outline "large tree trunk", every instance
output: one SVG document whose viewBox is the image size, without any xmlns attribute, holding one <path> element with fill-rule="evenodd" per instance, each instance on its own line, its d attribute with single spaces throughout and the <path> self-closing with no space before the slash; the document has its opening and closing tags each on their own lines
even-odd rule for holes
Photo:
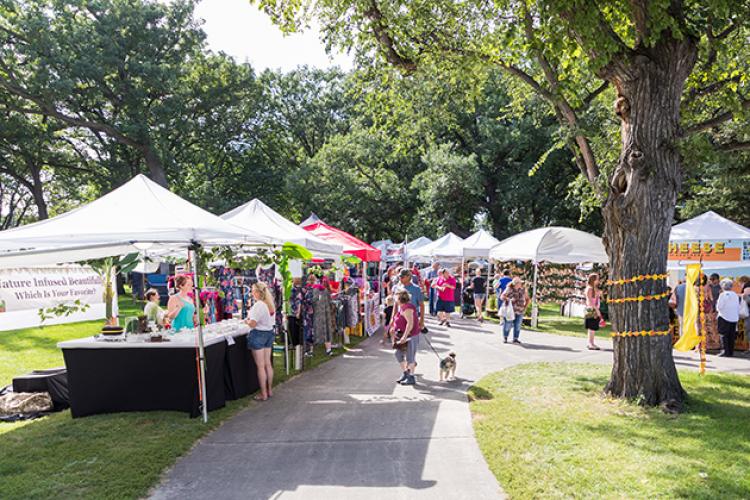
<svg viewBox="0 0 750 500">
<path fill-rule="evenodd" d="M 155 182 L 168 189 L 168 184 L 165 171 L 161 160 L 155 150 L 151 147 L 145 146 L 142 150 L 146 164 L 150 173 L 151 179 Z"/>
<path fill-rule="evenodd" d="M 44 197 L 43 184 L 41 177 L 41 170 L 34 164 L 33 160 L 27 159 L 27 163 L 32 175 L 32 196 L 37 207 L 38 217 L 39 220 L 44 220 L 49 218 L 48 206 Z"/>
<path fill-rule="evenodd" d="M 672 40 L 666 37 L 649 51 L 618 62 L 609 69 L 608 79 L 614 84 L 618 94 L 615 110 L 621 120 L 622 150 L 618 164 L 611 181 L 610 194 L 603 210 L 605 225 L 604 241 L 610 260 L 611 279 L 629 278 L 641 275 L 665 274 L 666 270 L 669 236 L 681 178 L 681 162 L 676 143 L 679 134 L 680 100 L 685 82 L 695 63 L 696 47 L 692 40 Z M 681 410 L 685 394 L 678 377 L 672 355 L 672 345 L 670 335 L 614 337 L 614 365 L 606 391 L 613 396 L 634 399 L 648 405 L 662 405 L 673 412 Z M 668 314 L 666 299 L 609 305 L 613 332 L 668 331 Z M 643 280 L 628 284 L 610 286 L 610 298 L 634 297 L 666 292 L 665 280 Z"/>
</svg>

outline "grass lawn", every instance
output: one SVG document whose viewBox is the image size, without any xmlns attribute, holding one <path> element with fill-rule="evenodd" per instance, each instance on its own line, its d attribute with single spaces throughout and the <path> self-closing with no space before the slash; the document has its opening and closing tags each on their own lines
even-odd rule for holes
<svg viewBox="0 0 750 500">
<path fill-rule="evenodd" d="M 560 309 L 559 304 L 550 303 L 548 304 L 540 304 L 538 327 L 534 328 L 527 326 L 522 327 L 524 330 L 535 331 L 545 333 L 549 333 L 567 336 L 581 337 L 586 338 L 587 334 L 583 324 L 583 318 L 569 317 L 564 317 L 559 314 Z M 608 323 L 607 326 L 601 329 L 596 333 L 596 337 L 611 339 L 611 328 Z M 500 323 L 496 312 L 491 312 L 484 317 L 495 323 Z"/>
<path fill-rule="evenodd" d="M 656 409 L 645 409 L 634 404 L 602 398 L 601 391 L 608 379 L 610 367 L 576 364 L 534 364 L 514 367 L 485 377 L 470 389 L 471 409 L 478 442 L 491 470 L 511 498 L 710 498 L 731 499 L 750 498 L 750 377 L 724 374 L 708 374 L 702 378 L 691 372 L 680 372 L 680 378 L 689 396 L 686 412 L 677 416 L 667 415 Z"/>
<path fill-rule="evenodd" d="M 0 498 L 141 498 L 158 480 L 162 472 L 190 449 L 196 440 L 242 409 L 256 403 L 247 397 L 238 401 L 228 401 L 226 407 L 209 413 L 209 425 L 203 424 L 200 418 L 192 419 L 180 412 L 149 412 L 97 415 L 73 420 L 69 410 L 36 420 L 9 424 L 0 422 L 0 475 L 2 486 Z M 32 370 L 63 365 L 62 353 L 55 345 L 60 341 L 92 335 L 100 328 L 102 320 L 66 325 L 60 325 L 5 332 L 0 332 L 0 384 L 5 385 L 15 376 Z M 120 300 L 120 316 L 125 317 L 142 308 L 127 297 Z M 288 379 L 283 370 L 283 356 L 274 358 L 277 385 Z M 313 368 L 329 359 L 321 350 L 312 358 L 306 359 L 306 368 Z M 353 345 L 364 339 L 359 337 L 350 337 Z"/>
</svg>

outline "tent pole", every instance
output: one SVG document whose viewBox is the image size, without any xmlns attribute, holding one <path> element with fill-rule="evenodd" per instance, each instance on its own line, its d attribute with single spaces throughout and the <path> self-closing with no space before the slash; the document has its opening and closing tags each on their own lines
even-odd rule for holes
<svg viewBox="0 0 750 500">
<path fill-rule="evenodd" d="M 485 302 L 484 306 L 486 311 L 490 293 L 492 274 L 493 264 L 488 257 L 487 280 L 486 285 Z"/>
<path fill-rule="evenodd" d="M 532 304 L 532 311 L 531 324 L 535 329 L 538 325 L 538 314 L 537 293 L 538 271 L 538 262 L 534 261 L 533 289 Z"/>
<path fill-rule="evenodd" d="M 199 257 L 196 250 L 198 246 L 196 243 L 191 249 L 193 256 L 193 273 L 195 278 L 193 283 L 194 293 L 194 298 L 196 310 L 198 317 L 198 323 L 197 327 L 198 333 L 199 363 L 200 389 L 202 397 L 201 400 L 203 421 L 207 424 L 208 418 L 206 384 L 206 366 L 205 349 L 202 322 L 199 281 Z"/>
</svg>

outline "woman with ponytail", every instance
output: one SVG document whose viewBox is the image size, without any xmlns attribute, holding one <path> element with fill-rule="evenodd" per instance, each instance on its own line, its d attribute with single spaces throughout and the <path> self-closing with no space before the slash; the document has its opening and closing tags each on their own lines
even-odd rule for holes
<svg viewBox="0 0 750 500">
<path fill-rule="evenodd" d="M 259 282 L 252 285 L 252 294 L 255 302 L 251 308 L 246 322 L 252 329 L 248 336 L 248 348 L 251 352 L 256 365 L 261 395 L 255 396 L 255 400 L 264 401 L 272 396 L 273 374 L 272 351 L 274 336 L 275 310 L 273 296 L 265 283 Z"/>
</svg>

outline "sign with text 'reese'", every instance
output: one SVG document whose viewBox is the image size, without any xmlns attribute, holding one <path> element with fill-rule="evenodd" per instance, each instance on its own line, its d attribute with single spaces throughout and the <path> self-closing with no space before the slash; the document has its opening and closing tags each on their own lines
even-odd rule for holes
<svg viewBox="0 0 750 500">
<path fill-rule="evenodd" d="M 77 265 L 58 266 L 0 269 L 0 331 L 39 326 L 42 322 L 38 313 L 39 309 L 54 307 L 61 304 L 72 305 L 77 299 L 83 304 L 88 304 L 89 308 L 84 312 L 76 312 L 68 316 L 54 317 L 45 320 L 43 324 L 48 325 L 105 318 L 105 307 L 103 299 L 104 288 L 101 277 L 90 267 Z"/>
</svg>

